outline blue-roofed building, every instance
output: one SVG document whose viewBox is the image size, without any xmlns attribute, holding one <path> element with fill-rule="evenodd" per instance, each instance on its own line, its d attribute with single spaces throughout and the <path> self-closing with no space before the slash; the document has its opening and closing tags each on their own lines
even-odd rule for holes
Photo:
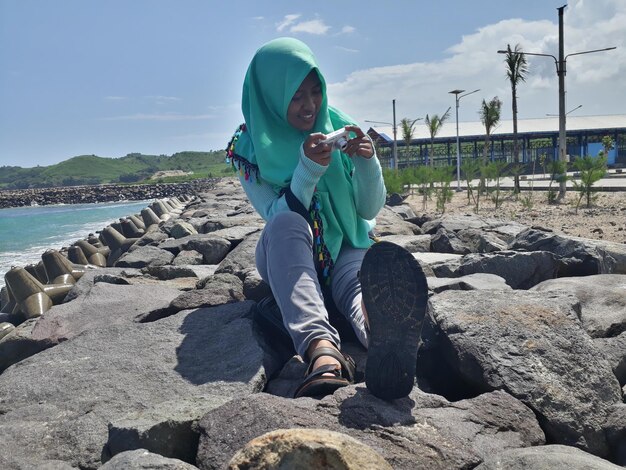
<svg viewBox="0 0 626 470">
<path fill-rule="evenodd" d="M 588 116 L 567 116 L 567 153 L 571 162 L 576 157 L 585 155 L 596 156 L 603 149 L 602 140 L 606 135 L 613 139 L 614 147 L 608 154 L 608 166 L 613 167 L 626 167 L 626 114 L 620 115 Z M 428 163 L 432 157 L 435 165 L 456 165 L 456 124 L 453 120 L 445 123 L 434 140 L 433 152 L 431 156 L 431 138 L 426 126 L 421 120 L 416 124 L 410 146 L 403 140 L 401 125 L 397 124 L 397 148 L 399 168 Z M 533 119 L 518 119 L 518 139 L 520 162 L 529 166 L 544 159 L 553 160 L 558 158 L 558 139 L 559 127 L 558 116 Z M 485 141 L 485 126 L 479 121 L 474 122 L 459 122 L 459 137 L 461 161 L 469 158 L 478 159 L 482 158 Z M 513 120 L 501 121 L 491 134 L 489 160 L 513 163 Z M 368 133 L 376 142 L 383 167 L 391 167 L 393 140 L 393 128 L 389 126 L 377 126 L 369 128 Z"/>
</svg>

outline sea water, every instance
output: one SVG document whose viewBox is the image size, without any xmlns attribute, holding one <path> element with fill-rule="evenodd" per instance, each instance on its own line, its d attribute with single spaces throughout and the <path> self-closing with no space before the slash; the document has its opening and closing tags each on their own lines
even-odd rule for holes
<svg viewBox="0 0 626 470">
<path fill-rule="evenodd" d="M 48 249 L 59 249 L 64 246 L 68 246 L 77 240 L 86 238 L 89 234 L 101 230 L 114 221 L 132 214 L 136 214 L 149 205 L 150 201 L 133 201 L 131 202 L 118 202 L 83 204 L 53 205 L 0 209 L 0 287 L 5 286 L 4 275 L 13 266 L 23 266 L 39 262 L 44 251 Z"/>
</svg>

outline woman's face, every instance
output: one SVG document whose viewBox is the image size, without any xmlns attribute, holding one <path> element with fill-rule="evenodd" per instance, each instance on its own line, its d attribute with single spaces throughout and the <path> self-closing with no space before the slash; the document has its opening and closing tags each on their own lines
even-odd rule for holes
<svg viewBox="0 0 626 470">
<path fill-rule="evenodd" d="M 310 131 L 313 127 L 323 99 L 322 89 L 320 80 L 315 70 L 312 70 L 303 81 L 298 89 L 292 98 L 287 111 L 287 120 L 290 125 L 296 129 L 303 131 Z"/>
</svg>

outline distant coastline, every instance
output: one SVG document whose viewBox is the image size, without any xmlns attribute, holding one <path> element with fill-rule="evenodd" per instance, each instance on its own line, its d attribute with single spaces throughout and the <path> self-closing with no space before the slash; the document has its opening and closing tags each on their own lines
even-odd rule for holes
<svg viewBox="0 0 626 470">
<path fill-rule="evenodd" d="M 178 196 L 186 194 L 194 194 L 199 191 L 205 191 L 213 189 L 219 178 L 210 178 L 181 183 L 163 183 L 130 185 L 114 184 L 109 184 L 86 186 L 78 186 L 8 190 L 0 190 L 0 208 L 20 207 L 35 205 L 66 204 L 72 204 L 106 202 L 125 200 L 129 201 Z"/>
</svg>

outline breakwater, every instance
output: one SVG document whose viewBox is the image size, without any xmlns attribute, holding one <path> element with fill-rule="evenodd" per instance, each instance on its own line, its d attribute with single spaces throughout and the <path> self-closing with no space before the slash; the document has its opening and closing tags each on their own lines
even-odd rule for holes
<svg viewBox="0 0 626 470">
<path fill-rule="evenodd" d="M 255 268 L 255 247 L 264 224 L 248 202 L 238 181 L 221 180 L 213 190 L 171 206 L 165 201 L 152 203 L 156 215 L 146 213 L 144 235 L 109 226 L 100 232 L 107 249 L 82 241 L 92 265 L 106 254 L 107 266 L 78 272 L 77 265 L 43 291 L 57 297 L 75 274 L 82 274 L 64 298 L 40 315 L 31 308 L 47 301 L 44 295 L 14 297 L 32 319 L 3 326 L 0 342 L 0 468 L 80 468 L 88 470 L 127 468 L 237 469 L 267 468 L 247 463 L 253 460 L 303 461 L 302 468 L 322 468 L 296 452 L 314 447 L 318 456 L 331 460 L 341 448 L 351 468 L 402 469 L 589 468 L 609 470 L 626 464 L 626 408 L 622 387 L 626 387 L 626 247 L 622 244 L 563 236 L 520 223 L 471 215 L 431 217 L 414 213 L 408 205 L 387 206 L 377 215 L 377 236 L 409 249 L 427 272 L 430 300 L 419 353 L 415 387 L 407 398 L 385 402 L 371 394 L 361 380 L 322 399 L 290 398 L 303 379 L 307 367 L 271 323 L 259 321 L 257 307 L 270 291 Z M 355 359 L 359 371 L 366 370 L 367 352 L 344 330 L 341 348 Z M 372 465 L 363 465 L 357 456 L 365 456 Z"/>
<path fill-rule="evenodd" d="M 45 188 L 36 188 L 17 190 L 0 190 L 0 208 L 19 207 L 34 205 L 67 204 L 74 204 L 104 202 L 124 200 L 140 200 L 173 197 L 210 190 L 215 186 L 216 179 L 199 179 L 191 182 L 177 183 L 163 183 L 128 185 L 113 184 L 86 186 L 80 186 Z"/>
</svg>

